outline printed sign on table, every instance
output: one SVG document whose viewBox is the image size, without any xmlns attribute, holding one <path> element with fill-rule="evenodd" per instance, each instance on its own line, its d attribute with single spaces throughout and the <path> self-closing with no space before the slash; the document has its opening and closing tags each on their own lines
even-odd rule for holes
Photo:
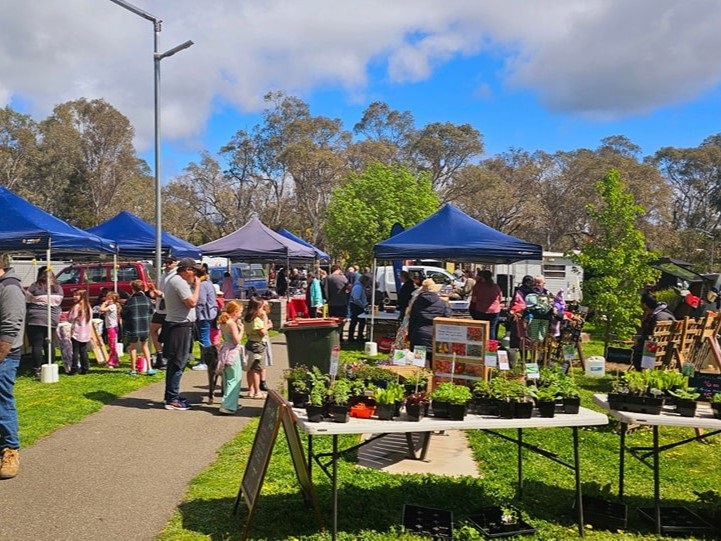
<svg viewBox="0 0 721 541">
<path fill-rule="evenodd" d="M 434 322 L 432 366 L 434 374 L 434 382 L 453 380 L 462 380 L 468 383 L 485 378 L 486 367 L 495 362 L 495 351 L 497 345 L 492 353 L 488 345 L 489 323 L 485 321 L 449 318 L 435 318 Z"/>
</svg>

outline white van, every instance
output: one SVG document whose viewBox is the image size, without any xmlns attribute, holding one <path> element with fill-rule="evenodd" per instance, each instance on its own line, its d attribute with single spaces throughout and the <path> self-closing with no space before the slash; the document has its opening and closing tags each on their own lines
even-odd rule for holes
<svg viewBox="0 0 721 541">
<path fill-rule="evenodd" d="M 431 278 L 437 283 L 444 285 L 444 289 L 451 291 L 453 287 L 460 287 L 460 283 L 453 274 L 440 267 L 416 265 L 404 265 L 401 269 L 407 271 L 412 275 L 419 275 L 423 278 Z M 392 266 L 381 266 L 376 268 L 376 277 L 375 279 L 377 295 L 382 295 L 382 304 L 395 304 L 397 301 L 397 294 L 395 284 L 395 280 Z"/>
</svg>

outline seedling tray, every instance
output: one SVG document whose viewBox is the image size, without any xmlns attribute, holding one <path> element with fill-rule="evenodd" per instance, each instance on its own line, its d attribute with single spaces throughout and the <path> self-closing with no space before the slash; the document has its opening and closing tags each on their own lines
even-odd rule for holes
<svg viewBox="0 0 721 541">
<path fill-rule="evenodd" d="M 583 500 L 584 522 L 590 524 L 596 529 L 603 529 L 611 531 L 623 530 L 627 529 L 628 507 L 625 503 L 611 501 L 595 497 L 583 495 Z"/>
<path fill-rule="evenodd" d="M 715 527 L 707 522 L 693 511 L 685 507 L 680 506 L 678 507 L 665 507 L 661 508 L 661 534 L 678 534 L 678 533 L 699 535 L 712 534 L 716 531 Z M 655 524 L 655 507 L 638 508 L 640 517 L 651 524 Z"/>
<path fill-rule="evenodd" d="M 451 511 L 408 504 L 404 504 L 403 511 L 403 526 L 406 531 L 420 535 L 425 535 L 440 540 L 452 540 L 453 536 L 453 514 Z"/>
<path fill-rule="evenodd" d="M 497 506 L 489 506 L 481 509 L 479 513 L 469 517 L 470 522 L 487 538 L 499 538 L 520 535 L 534 535 L 536 531 L 534 527 L 520 518 L 513 524 L 506 524 L 502 523 L 501 518 L 503 513 L 501 507 Z"/>
</svg>

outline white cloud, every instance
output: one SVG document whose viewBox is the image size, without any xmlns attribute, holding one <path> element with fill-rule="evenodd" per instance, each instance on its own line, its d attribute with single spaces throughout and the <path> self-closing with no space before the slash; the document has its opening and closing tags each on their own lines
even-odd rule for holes
<svg viewBox="0 0 721 541">
<path fill-rule="evenodd" d="M 200 141 L 209 116 L 219 104 L 229 104 L 243 112 L 261 110 L 266 91 L 282 89 L 290 94 L 306 95 L 316 88 L 343 87 L 350 102 L 358 99 L 368 84 L 370 62 L 387 66 L 387 80 L 404 85 L 432 77 L 435 68 L 456 55 L 503 54 L 506 58 L 506 86 L 533 91 L 544 105 L 555 111 L 611 118 L 642 113 L 664 105 L 689 99 L 718 83 L 721 75 L 721 3 L 714 0 L 680 2 L 673 0 L 445 0 L 262 0 L 241 2 L 237 0 L 133 0 L 135 5 L 163 19 L 159 48 L 161 52 L 192 38 L 196 45 L 162 61 L 162 127 L 164 139 Z M 0 21 L 0 104 L 23 103 L 35 118 L 45 118 L 56 104 L 81 97 L 106 99 L 130 119 L 137 131 L 140 150 L 151 146 L 153 129 L 153 24 L 107 0 L 0 0 L 3 17 Z M 491 86 L 484 82 L 478 92 L 486 96 Z"/>
</svg>

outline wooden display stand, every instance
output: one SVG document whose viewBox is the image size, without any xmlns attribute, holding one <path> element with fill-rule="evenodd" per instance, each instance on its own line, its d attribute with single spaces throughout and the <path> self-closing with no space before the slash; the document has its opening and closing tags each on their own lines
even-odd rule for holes
<svg viewBox="0 0 721 541">
<path fill-rule="evenodd" d="M 486 365 L 486 355 L 490 326 L 488 321 L 450 318 L 434 318 L 433 323 L 433 337 L 432 368 L 434 375 L 434 385 L 439 382 L 451 380 L 459 380 L 465 383 L 488 379 L 489 369 Z"/>
</svg>

